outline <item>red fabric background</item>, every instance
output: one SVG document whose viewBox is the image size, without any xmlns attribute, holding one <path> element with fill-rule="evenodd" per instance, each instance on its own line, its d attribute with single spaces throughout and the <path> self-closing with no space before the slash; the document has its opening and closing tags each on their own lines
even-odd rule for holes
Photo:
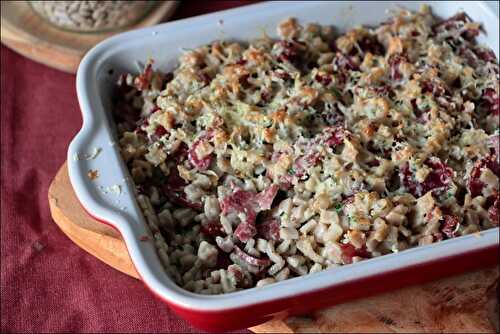
<svg viewBox="0 0 500 334">
<path fill-rule="evenodd" d="M 47 193 L 50 182 L 65 159 L 69 142 L 81 126 L 81 117 L 78 109 L 75 88 L 75 76 L 55 70 L 31 61 L 8 49 L 2 45 L 1 50 L 1 271 L 1 332 L 200 332 L 174 314 L 148 291 L 141 282 L 131 278 L 109 267 L 77 247 L 63 234 L 51 219 L 48 206 Z M 190 2 L 181 4 L 173 20 L 246 4 L 244 1 L 220 2 Z"/>
</svg>

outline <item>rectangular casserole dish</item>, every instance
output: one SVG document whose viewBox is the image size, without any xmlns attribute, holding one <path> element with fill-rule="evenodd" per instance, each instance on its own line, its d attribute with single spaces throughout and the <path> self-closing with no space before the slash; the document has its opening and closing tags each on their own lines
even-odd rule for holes
<svg viewBox="0 0 500 334">
<path fill-rule="evenodd" d="M 70 145 L 68 152 L 68 166 L 70 179 L 76 194 L 86 211 L 97 219 L 114 227 L 121 233 L 137 271 L 148 288 L 180 315 L 198 327 L 211 330 L 225 330 L 252 326 L 277 317 L 300 314 L 341 302 L 490 265 L 498 262 L 499 228 L 420 247 L 301 277 L 294 278 L 260 288 L 254 288 L 224 295 L 208 296 L 191 293 L 176 285 L 165 273 L 152 242 L 140 241 L 141 236 L 148 235 L 147 226 L 134 196 L 133 185 L 116 143 L 115 126 L 111 116 L 111 90 L 120 73 L 139 72 L 135 62 L 145 63 L 149 57 L 154 59 L 156 67 L 164 71 L 173 70 L 183 48 L 193 48 L 217 39 L 234 40 L 247 40 L 257 37 L 265 31 L 270 37 L 276 37 L 275 28 L 279 21 L 290 16 L 297 17 L 300 22 L 316 22 L 322 24 L 331 24 L 342 30 L 360 24 L 374 25 L 388 18 L 387 10 L 399 6 L 416 11 L 423 2 L 394 1 L 390 2 L 283 2 L 259 4 L 160 25 L 121 34 L 102 42 L 91 50 L 81 62 L 77 76 L 77 92 L 83 119 L 83 126 Z M 427 2 L 437 16 L 448 17 L 463 9 L 474 21 L 481 22 L 488 34 L 480 36 L 479 41 L 488 45 L 499 54 L 498 16 L 483 2 Z M 100 176 L 92 181 L 88 176 L 89 170 L 97 170 Z"/>
</svg>

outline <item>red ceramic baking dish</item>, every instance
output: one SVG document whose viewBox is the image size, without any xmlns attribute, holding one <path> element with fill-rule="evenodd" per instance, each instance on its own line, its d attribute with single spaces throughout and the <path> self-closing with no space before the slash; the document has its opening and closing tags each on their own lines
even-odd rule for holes
<svg viewBox="0 0 500 334">
<path fill-rule="evenodd" d="M 136 72 L 136 61 L 144 62 L 151 57 L 160 70 L 173 70 L 182 48 L 193 48 L 218 39 L 246 40 L 257 37 L 264 31 L 273 38 L 278 21 L 290 16 L 296 17 L 301 22 L 314 22 L 334 25 L 340 29 L 346 29 L 357 24 L 376 24 L 387 19 L 391 13 L 386 12 L 399 6 L 416 11 L 423 3 L 412 1 L 371 2 L 358 1 L 347 2 L 281 2 L 260 4 L 164 24 L 121 34 L 102 42 L 90 51 L 82 61 L 77 74 L 77 93 L 83 117 L 83 127 L 71 143 L 68 152 L 69 175 L 77 196 L 87 212 L 99 220 L 116 228 L 123 236 L 132 260 L 143 281 L 153 293 L 181 316 L 200 328 L 211 330 L 226 330 L 253 326 L 273 318 L 306 313 L 316 309 L 412 284 L 419 283 L 498 263 L 499 228 L 415 248 L 304 276 L 290 279 L 271 285 L 220 295 L 207 296 L 189 292 L 176 285 L 164 272 L 153 243 L 140 241 L 140 237 L 148 233 L 146 223 L 134 197 L 133 185 L 129 181 L 129 175 L 117 149 L 115 127 L 109 113 L 111 106 L 110 93 L 119 73 Z M 498 17 L 484 2 L 440 2 L 427 2 L 437 16 L 448 17 L 463 9 L 474 21 L 481 22 L 487 33 L 479 38 L 497 52 L 499 46 Z M 91 181 L 86 175 L 90 169 L 99 170 L 100 178 Z"/>
</svg>

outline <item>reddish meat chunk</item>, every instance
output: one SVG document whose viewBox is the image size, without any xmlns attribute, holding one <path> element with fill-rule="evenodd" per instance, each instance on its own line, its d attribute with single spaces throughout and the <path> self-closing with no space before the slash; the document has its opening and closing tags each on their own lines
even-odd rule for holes
<svg viewBox="0 0 500 334">
<path fill-rule="evenodd" d="M 276 241 L 280 240 L 280 234 L 279 232 L 280 224 L 278 220 L 274 218 L 273 218 L 266 220 L 257 225 L 257 235 L 262 238 L 266 240 L 272 240 Z"/>
<path fill-rule="evenodd" d="M 255 198 L 255 202 L 257 210 L 260 211 L 267 210 L 271 208 L 271 205 L 280 187 L 274 184 L 269 187 L 256 195 Z"/>
<path fill-rule="evenodd" d="M 228 253 L 219 251 L 217 255 L 217 260 L 216 265 L 214 269 L 226 269 L 232 264 L 233 264 L 232 260 L 230 258 Z"/>
<path fill-rule="evenodd" d="M 367 165 L 370 167 L 376 167 L 380 166 L 380 161 L 378 159 L 374 159 L 372 160 L 367 162 Z"/>
<path fill-rule="evenodd" d="M 499 96 L 494 89 L 490 88 L 488 88 L 484 90 L 483 94 L 482 99 L 484 102 L 484 104 L 487 109 L 488 113 L 495 116 L 499 116 L 500 115 L 500 111 L 499 107 L 500 101 Z"/>
<path fill-rule="evenodd" d="M 239 224 L 234 233 L 238 239 L 244 242 L 253 237 L 257 234 L 257 229 L 255 225 L 255 222 L 258 212 L 270 209 L 272 203 L 279 189 L 279 185 L 273 185 L 259 193 L 243 190 L 238 188 L 233 191 L 234 192 L 224 198 L 221 203 L 222 214 L 225 215 L 232 212 L 241 213 L 245 214 L 246 219 Z"/>
<path fill-rule="evenodd" d="M 159 125 L 155 130 L 155 134 L 159 137 L 163 136 L 163 135 L 167 134 L 167 131 L 163 126 Z"/>
<path fill-rule="evenodd" d="M 500 194 L 496 193 L 493 200 L 493 204 L 489 207 L 488 211 L 488 215 L 491 222 L 493 224 L 498 226 L 499 225 L 500 213 Z"/>
<path fill-rule="evenodd" d="M 301 54 L 300 49 L 300 45 L 296 42 L 283 40 L 278 42 L 277 43 L 281 51 L 277 57 L 278 61 L 285 62 L 289 62 L 293 64 L 297 64 L 300 62 Z"/>
<path fill-rule="evenodd" d="M 249 206 L 249 204 L 253 198 L 255 194 L 249 191 L 245 191 L 241 189 L 236 189 L 231 195 L 227 196 L 222 200 L 221 204 L 222 214 L 226 215 L 232 211 L 242 212 L 246 210 Z"/>
<path fill-rule="evenodd" d="M 400 71 L 400 66 L 401 62 L 405 62 L 407 61 L 406 57 L 402 56 L 398 54 L 394 54 L 396 55 L 391 55 L 388 61 L 388 63 L 390 67 L 390 77 L 394 80 L 398 80 L 402 79 L 402 75 Z"/>
<path fill-rule="evenodd" d="M 224 198 L 221 204 L 223 214 L 226 214 L 232 211 L 248 213 L 250 211 L 259 212 L 270 208 L 273 200 L 279 190 L 279 186 L 273 184 L 271 186 L 259 193 L 237 189 L 230 195 Z"/>
<path fill-rule="evenodd" d="M 401 183 L 403 184 L 407 191 L 414 195 L 415 196 L 422 193 L 421 185 L 417 182 L 414 179 L 414 177 L 412 171 L 410 170 L 409 163 L 406 163 L 401 166 L 399 170 L 400 178 Z"/>
<path fill-rule="evenodd" d="M 320 83 L 324 86 L 328 86 L 332 81 L 332 77 L 329 75 L 324 75 L 316 74 L 315 79 L 316 81 Z"/>
<path fill-rule="evenodd" d="M 347 135 L 347 133 L 343 127 L 339 126 L 332 126 L 325 129 L 306 144 L 305 154 L 295 159 L 291 173 L 292 175 L 300 178 L 304 176 L 307 169 L 318 164 L 322 159 L 322 155 L 318 151 L 318 145 L 325 145 L 334 148 L 343 143 L 344 139 Z"/>
<path fill-rule="evenodd" d="M 255 225 L 255 224 L 248 222 L 241 222 L 237 227 L 234 232 L 235 237 L 239 239 L 240 241 L 245 242 L 246 242 L 257 234 L 257 229 Z"/>
<path fill-rule="evenodd" d="M 271 264 L 271 261 L 268 259 L 262 259 L 256 258 L 246 253 L 237 246 L 234 246 L 234 250 L 236 255 L 243 261 L 250 265 L 255 266 L 267 266 Z"/>
<path fill-rule="evenodd" d="M 457 31 L 463 27 L 465 23 L 473 22 L 472 21 L 469 16 L 463 12 L 461 12 L 437 24 L 433 28 L 433 32 L 438 33 L 448 31 L 450 32 Z M 461 33 L 462 37 L 468 40 L 471 40 L 479 34 L 479 29 L 473 28 L 467 28 Z"/>
<path fill-rule="evenodd" d="M 340 244 L 341 251 L 342 253 L 341 257 L 344 264 L 351 264 L 352 262 L 352 258 L 356 256 L 358 257 L 365 258 L 370 258 L 370 254 L 369 253 L 363 245 L 363 247 L 359 249 L 355 248 L 352 244 Z"/>
<path fill-rule="evenodd" d="M 400 167 L 400 178 L 401 182 L 409 192 L 415 196 L 420 197 L 429 191 L 438 192 L 443 192 L 451 181 L 453 174 L 453 170 L 443 163 L 439 158 L 433 157 L 427 159 L 424 163 L 431 170 L 424 181 L 425 182 L 420 183 L 416 181 L 413 172 L 410 170 L 408 162 Z"/>
<path fill-rule="evenodd" d="M 453 170 L 443 163 L 439 158 L 431 157 L 424 162 L 431 170 L 422 185 L 424 193 L 425 193 L 431 190 L 445 188 L 451 181 L 453 174 Z"/>
<path fill-rule="evenodd" d="M 239 60 L 235 62 L 235 64 L 240 65 L 245 65 L 247 62 L 248 61 L 242 58 L 240 59 Z"/>
<path fill-rule="evenodd" d="M 176 167 L 172 167 L 170 171 L 167 181 L 162 187 L 162 190 L 165 196 L 174 204 L 184 207 L 189 207 L 196 210 L 201 210 L 202 206 L 201 203 L 195 203 L 187 200 L 186 195 L 184 191 L 184 187 L 186 186 L 186 182 L 180 176 Z"/>
<path fill-rule="evenodd" d="M 201 72 L 197 75 L 199 75 L 200 81 L 202 81 L 205 86 L 207 86 L 211 83 L 212 79 L 211 76 L 204 72 Z"/>
<path fill-rule="evenodd" d="M 188 158 L 190 163 L 195 167 L 200 170 L 206 170 L 210 165 L 213 159 L 212 153 L 202 158 L 197 155 L 196 150 L 199 145 L 207 141 L 211 140 L 213 136 L 213 132 L 207 132 L 194 141 L 190 148 L 188 152 Z"/>
<path fill-rule="evenodd" d="M 497 155 L 493 154 L 494 155 L 489 155 L 482 159 L 477 161 L 476 162 L 470 173 L 468 181 L 468 189 L 472 197 L 480 196 L 485 185 L 480 179 L 481 174 L 483 169 L 486 168 L 490 169 L 494 174 L 499 175 L 500 167 Z"/>
<path fill-rule="evenodd" d="M 210 221 L 204 224 L 202 224 L 200 230 L 204 235 L 212 237 L 220 236 L 224 236 L 225 232 L 223 228 L 221 223 L 219 221 L 213 220 L 215 221 Z"/>
<path fill-rule="evenodd" d="M 448 238 L 452 238 L 456 236 L 456 229 L 459 224 L 459 220 L 457 216 L 451 215 L 443 215 L 441 222 L 440 231 Z"/>
<path fill-rule="evenodd" d="M 293 168 L 293 175 L 300 178 L 304 176 L 305 174 L 306 169 L 310 168 L 310 167 L 314 166 L 320 161 L 321 157 L 319 153 L 314 151 L 315 152 L 310 152 L 303 156 L 299 157 L 294 161 Z"/>
<path fill-rule="evenodd" d="M 134 83 L 136 89 L 140 91 L 148 89 L 150 85 L 153 76 L 152 63 L 148 63 L 144 69 L 143 73 L 142 73 L 137 77 L 135 78 Z"/>
<path fill-rule="evenodd" d="M 492 135 L 494 136 L 490 136 L 488 140 L 488 146 L 489 146 L 492 153 L 492 155 L 498 155 L 500 151 L 500 135 Z"/>
<path fill-rule="evenodd" d="M 447 88 L 444 84 L 443 82 L 426 80 L 420 83 L 422 91 L 422 93 L 430 93 L 435 97 L 440 97 L 445 95 L 449 95 L 448 89 Z"/>
<path fill-rule="evenodd" d="M 477 48 L 476 47 L 475 52 L 478 58 L 486 62 L 495 62 L 496 60 L 496 56 L 494 52 L 490 49 L 486 48 Z"/>
<path fill-rule="evenodd" d="M 335 147 L 343 143 L 344 139 L 346 138 L 346 134 L 345 130 L 341 127 L 330 127 L 332 128 L 327 128 L 325 131 L 325 138 L 324 142 L 327 146 L 334 147 Z"/>
</svg>

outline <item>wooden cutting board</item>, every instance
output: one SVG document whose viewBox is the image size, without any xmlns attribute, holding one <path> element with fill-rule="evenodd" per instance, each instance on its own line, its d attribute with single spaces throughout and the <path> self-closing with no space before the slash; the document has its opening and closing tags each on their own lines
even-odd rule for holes
<svg viewBox="0 0 500 334">
<path fill-rule="evenodd" d="M 473 333 L 478 332 L 493 333 L 499 331 L 499 266 L 440 280 L 431 283 L 406 288 L 364 299 L 342 304 L 319 311 L 307 316 L 276 320 L 251 328 L 254 333 L 286 333 L 379 332 L 460 332 Z M 63 232 L 81 248 L 118 270 L 137 279 L 137 273 L 128 255 L 125 245 L 118 232 L 112 228 L 93 219 L 84 212 L 75 195 L 69 181 L 66 163 L 60 169 L 49 189 L 49 203 L 53 219 Z"/>
<path fill-rule="evenodd" d="M 1 41 L 10 48 L 33 60 L 66 72 L 75 73 L 82 58 L 87 51 L 99 42 L 112 35 L 123 31 L 153 25 L 170 17 L 177 7 L 178 1 L 161 1 L 148 15 L 132 26 L 110 32 L 98 33 L 81 33 L 62 30 L 50 24 L 35 13 L 26 1 L 5 1 L 1 0 Z"/>
</svg>

